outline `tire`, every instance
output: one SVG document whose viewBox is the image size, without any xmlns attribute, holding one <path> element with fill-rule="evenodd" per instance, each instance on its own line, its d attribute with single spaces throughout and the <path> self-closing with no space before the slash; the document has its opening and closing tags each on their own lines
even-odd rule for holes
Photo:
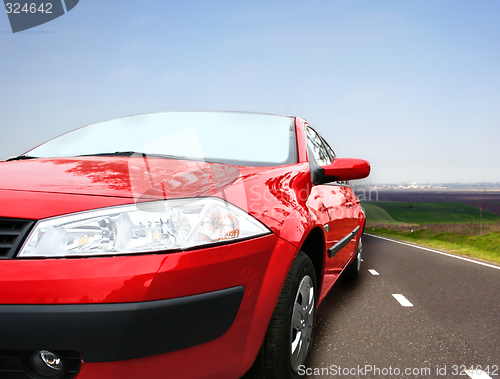
<svg viewBox="0 0 500 379">
<path fill-rule="evenodd" d="M 362 246 L 362 237 L 360 237 L 358 243 L 356 256 L 354 260 L 348 265 L 342 274 L 342 279 L 345 280 L 351 281 L 357 279 L 359 275 L 360 269 L 361 260 Z"/>
<path fill-rule="evenodd" d="M 262 347 L 253 366 L 243 378 L 268 379 L 292 379 L 303 378 L 312 348 L 316 316 L 317 285 L 314 267 L 309 257 L 301 250 L 294 261 L 284 284 L 274 312 L 271 319 Z"/>
</svg>

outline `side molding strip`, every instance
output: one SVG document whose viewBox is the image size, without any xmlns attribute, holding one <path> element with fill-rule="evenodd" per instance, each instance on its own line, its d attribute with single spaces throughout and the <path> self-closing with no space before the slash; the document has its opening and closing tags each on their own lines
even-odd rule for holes
<svg viewBox="0 0 500 379">
<path fill-rule="evenodd" d="M 332 247 L 328 249 L 328 254 L 329 258 L 331 258 L 336 254 L 350 242 L 353 237 L 357 234 L 361 226 L 357 226 L 353 231 L 343 238 L 333 246 Z"/>
</svg>

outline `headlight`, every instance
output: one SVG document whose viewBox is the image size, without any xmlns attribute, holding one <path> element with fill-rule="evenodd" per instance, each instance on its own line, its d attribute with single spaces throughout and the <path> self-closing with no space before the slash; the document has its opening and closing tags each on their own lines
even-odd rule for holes
<svg viewBox="0 0 500 379">
<path fill-rule="evenodd" d="M 107 208 L 51 218 L 39 221 L 27 239 L 17 256 L 22 258 L 86 256 L 128 254 L 183 249 L 227 241 L 233 241 L 271 233 L 264 225 L 242 210 L 218 198 L 204 198 L 198 200 L 190 199 L 159 201 Z"/>
</svg>

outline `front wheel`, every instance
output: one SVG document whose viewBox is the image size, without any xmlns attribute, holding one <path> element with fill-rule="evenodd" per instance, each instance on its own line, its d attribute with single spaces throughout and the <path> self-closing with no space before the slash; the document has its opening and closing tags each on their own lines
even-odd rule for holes
<svg viewBox="0 0 500 379">
<path fill-rule="evenodd" d="M 282 290 L 268 328 L 263 345 L 254 364 L 244 378 L 259 378 L 294 379 L 303 377 L 312 348 L 316 314 L 316 301 L 317 291 L 315 270 L 310 258 L 303 252 L 299 252 L 293 263 Z"/>
</svg>

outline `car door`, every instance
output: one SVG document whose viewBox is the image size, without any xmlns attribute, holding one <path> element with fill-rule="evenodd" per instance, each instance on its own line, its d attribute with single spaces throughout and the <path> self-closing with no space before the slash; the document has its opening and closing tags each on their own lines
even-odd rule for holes
<svg viewBox="0 0 500 379">
<path fill-rule="evenodd" d="M 322 224 L 325 232 L 327 251 L 338 244 L 356 228 L 357 224 L 357 220 L 352 211 L 353 200 L 352 191 L 347 182 L 331 182 L 333 183 L 320 184 L 313 187 L 308 205 L 311 210 Z M 330 164 L 335 158 L 333 151 L 317 132 L 309 126 L 306 126 L 306 131 L 309 161 L 312 166 L 324 166 Z M 337 278 L 344 267 L 348 262 L 353 252 L 353 243 L 349 243 L 348 245 L 336 252 L 332 257 L 326 256 L 325 261 L 325 274 L 324 285 L 328 288 Z"/>
<path fill-rule="evenodd" d="M 341 238 L 342 239 L 349 235 L 355 230 L 358 225 L 359 207 L 359 201 L 355 195 L 348 181 L 335 181 L 324 185 L 331 187 L 329 195 L 325 200 L 327 204 L 331 205 L 330 210 L 334 226 L 338 231 Z M 336 253 L 335 257 L 342 269 L 348 263 L 353 253 L 355 253 L 356 245 L 352 242 Z M 323 142 L 332 159 L 335 159 L 335 153 L 324 139 Z M 331 200 L 334 204 L 328 204 Z"/>
</svg>

